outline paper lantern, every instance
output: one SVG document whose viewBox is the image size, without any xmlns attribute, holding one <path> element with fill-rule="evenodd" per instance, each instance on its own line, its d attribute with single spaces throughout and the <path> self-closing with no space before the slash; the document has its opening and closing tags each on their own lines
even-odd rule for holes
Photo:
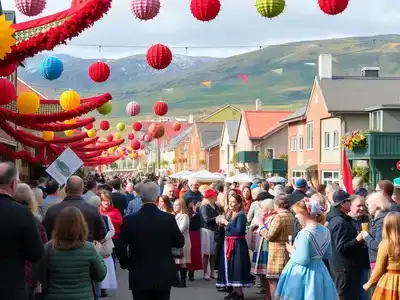
<svg viewBox="0 0 400 300">
<path fill-rule="evenodd" d="M 39 69 L 41 76 L 48 80 L 54 80 L 58 78 L 62 75 L 63 71 L 63 63 L 58 57 L 54 56 L 49 56 L 45 58 L 40 62 L 40 63 Z"/>
<path fill-rule="evenodd" d="M 96 137 L 97 133 L 95 129 L 91 129 L 87 131 L 87 135 L 89 138 L 93 138 Z"/>
<path fill-rule="evenodd" d="M 96 110 L 102 115 L 107 115 L 111 113 L 112 111 L 112 102 L 110 101 L 104 104 Z"/>
<path fill-rule="evenodd" d="M 190 9 L 193 16 L 197 19 L 204 22 L 209 21 L 210 21 L 216 18 L 220 11 L 221 5 L 219 0 L 192 0 L 190 5 Z"/>
<path fill-rule="evenodd" d="M 131 154 L 133 159 L 136 159 L 134 160 L 138 159 L 138 153 L 135 152 Z"/>
<path fill-rule="evenodd" d="M 108 121 L 104 120 L 102 121 L 101 121 L 99 126 L 101 130 L 106 131 L 110 128 L 110 123 Z"/>
<path fill-rule="evenodd" d="M 147 50 L 146 58 L 148 63 L 151 67 L 155 69 L 160 70 L 164 69 L 168 67 L 172 61 L 172 53 L 170 49 L 166 46 L 161 44 L 157 44 L 152 46 Z"/>
<path fill-rule="evenodd" d="M 285 0 L 256 0 L 256 8 L 260 15 L 267 18 L 273 18 L 278 16 L 283 12 L 286 5 Z"/>
<path fill-rule="evenodd" d="M 84 126 L 85 128 L 85 129 L 89 130 L 93 128 L 94 124 L 93 126 L 93 122 L 91 123 L 90 123 Z"/>
<path fill-rule="evenodd" d="M 7 64 L 7 65 L 0 68 L 0 77 L 5 77 L 9 76 L 15 72 L 17 68 L 17 63 L 10 63 L 12 64 Z"/>
<path fill-rule="evenodd" d="M 140 112 L 140 104 L 135 101 L 132 101 L 128 103 L 126 107 L 126 112 L 127 110 L 128 115 L 133 116 L 135 116 L 139 114 Z"/>
<path fill-rule="evenodd" d="M 36 16 L 43 12 L 44 9 L 46 5 L 46 1 L 44 0 L 15 0 L 15 4 L 18 10 L 18 11 L 27 16 L 31 17 Z"/>
<path fill-rule="evenodd" d="M 140 144 L 140 148 L 142 151 L 145 147 L 143 144 Z"/>
<path fill-rule="evenodd" d="M 349 1 L 350 0 L 318 0 L 318 3 L 320 8 L 325 14 L 332 15 L 336 15 L 341 13 L 348 7 Z"/>
<path fill-rule="evenodd" d="M 110 74 L 110 67 L 105 63 L 100 61 L 90 65 L 88 73 L 90 78 L 95 82 L 100 83 L 104 82 L 109 78 Z"/>
<path fill-rule="evenodd" d="M 108 142 L 112 142 L 114 138 L 115 137 L 111 134 L 107 135 L 107 138 L 106 138 Z"/>
<path fill-rule="evenodd" d="M 62 108 L 66 111 L 73 110 L 79 107 L 80 103 L 80 96 L 76 91 L 72 90 L 68 90 L 68 91 L 63 92 L 60 97 L 60 104 Z"/>
<path fill-rule="evenodd" d="M 147 134 L 143 135 L 143 140 L 148 143 L 150 143 L 153 139 L 153 138 L 150 134 Z"/>
<path fill-rule="evenodd" d="M 141 143 L 137 140 L 133 140 L 131 143 L 131 145 L 133 150 L 139 150 L 140 148 Z"/>
<path fill-rule="evenodd" d="M 115 149 L 112 148 L 108 149 L 108 153 L 111 154 L 115 153 L 114 152 L 114 150 Z"/>
<path fill-rule="evenodd" d="M 121 132 L 125 130 L 125 124 L 121 123 L 118 123 L 116 126 L 117 130 Z"/>
<path fill-rule="evenodd" d="M 118 133 L 117 133 L 115 134 L 114 135 L 114 139 L 119 140 L 121 137 L 122 136 Z"/>
<path fill-rule="evenodd" d="M 130 3 L 130 8 L 132 12 L 138 19 L 143 20 L 148 20 L 152 19 L 157 16 L 160 10 L 160 0 L 131 0 Z"/>
<path fill-rule="evenodd" d="M 140 122 L 137 122 L 133 123 L 132 127 L 134 131 L 140 131 L 142 128 L 142 124 Z"/>
<path fill-rule="evenodd" d="M 134 134 L 132 133 L 128 133 L 127 137 L 129 140 L 133 140 L 134 138 Z"/>
<path fill-rule="evenodd" d="M 163 125 L 159 123 L 152 123 L 149 127 L 148 132 L 152 138 L 158 139 L 164 136 L 165 130 Z"/>
<path fill-rule="evenodd" d="M 1 94 L 0 101 L 0 105 L 6 105 L 17 99 L 16 90 L 12 82 L 5 78 L 0 78 L 0 96 Z"/>
<path fill-rule="evenodd" d="M 71 137 L 75 134 L 75 130 L 67 130 L 65 131 L 64 132 L 64 133 L 67 137 Z"/>
<path fill-rule="evenodd" d="M 158 101 L 154 104 L 153 109 L 154 113 L 159 116 L 164 116 L 168 111 L 168 106 L 166 102 L 162 101 Z"/>
<path fill-rule="evenodd" d="M 173 130 L 175 131 L 179 131 L 181 128 L 181 124 L 178 122 L 174 122 L 172 126 Z"/>
<path fill-rule="evenodd" d="M 76 124 L 77 122 L 75 118 L 72 119 L 66 120 L 63 122 L 66 124 Z M 87 127 L 89 125 L 88 123 Z M 90 127 L 89 129 L 91 129 Z"/>
<path fill-rule="evenodd" d="M 40 106 L 40 99 L 38 95 L 36 93 L 32 92 L 24 92 L 17 97 L 17 103 L 16 101 L 17 108 L 19 113 L 26 114 L 31 114 L 36 113 Z"/>
<path fill-rule="evenodd" d="M 50 131 L 43 131 L 42 133 L 42 137 L 44 141 L 49 141 L 53 140 L 54 136 L 54 132 Z"/>
</svg>

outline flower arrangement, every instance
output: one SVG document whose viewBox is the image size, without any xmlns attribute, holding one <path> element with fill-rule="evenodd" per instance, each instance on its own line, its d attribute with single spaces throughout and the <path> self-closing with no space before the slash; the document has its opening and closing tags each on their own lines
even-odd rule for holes
<svg viewBox="0 0 400 300">
<path fill-rule="evenodd" d="M 347 134 L 343 137 L 342 142 L 345 148 L 352 150 L 355 148 L 364 148 L 366 147 L 368 143 L 367 138 L 364 132 L 357 130 L 355 131 L 350 132 L 352 133 Z"/>
<path fill-rule="evenodd" d="M 199 161 L 200 165 L 205 165 L 206 163 L 206 161 L 205 160 L 201 160 Z"/>
</svg>

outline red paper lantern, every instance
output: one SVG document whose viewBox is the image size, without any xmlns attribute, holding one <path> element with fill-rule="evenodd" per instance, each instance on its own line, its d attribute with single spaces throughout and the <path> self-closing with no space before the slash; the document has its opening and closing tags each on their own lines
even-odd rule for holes
<svg viewBox="0 0 400 300">
<path fill-rule="evenodd" d="M 220 11 L 221 5 L 221 4 L 219 0 L 192 0 L 190 6 L 191 13 L 192 13 L 195 18 L 203 22 L 210 21 L 216 18 Z"/>
<path fill-rule="evenodd" d="M 140 146 L 141 151 L 142 150 L 146 147 L 142 144 Z"/>
<path fill-rule="evenodd" d="M 84 126 L 86 130 L 87 129 L 88 130 L 93 129 L 93 123 L 89 123 L 91 124 L 88 124 Z"/>
<path fill-rule="evenodd" d="M 112 142 L 114 138 L 115 137 L 111 134 L 110 133 L 107 137 L 107 141 L 110 142 Z"/>
<path fill-rule="evenodd" d="M 12 82 L 5 78 L 0 78 L 0 96 L 1 94 L 0 101 L 0 105 L 6 105 L 10 103 L 15 100 L 16 100 L 17 97 L 16 90 Z"/>
<path fill-rule="evenodd" d="M 128 133 L 127 137 L 129 140 L 133 140 L 134 138 L 134 134 L 132 133 Z"/>
<path fill-rule="evenodd" d="M 146 58 L 148 63 L 151 67 L 155 69 L 160 70 L 164 69 L 168 67 L 172 61 L 172 53 L 170 49 L 166 46 L 161 44 L 157 44 L 152 46 L 147 50 Z"/>
<path fill-rule="evenodd" d="M 95 82 L 100 83 L 104 82 L 109 78 L 110 74 L 110 68 L 106 63 L 99 61 L 100 62 L 93 63 L 89 68 L 89 77 Z"/>
<path fill-rule="evenodd" d="M 9 76 L 15 72 L 17 68 L 17 64 L 16 63 L 13 63 L 9 64 L 0 68 L 0 77 L 5 77 Z"/>
<path fill-rule="evenodd" d="M 175 131 L 179 131 L 181 128 L 181 123 L 177 122 L 174 122 L 172 126 L 173 130 Z"/>
<path fill-rule="evenodd" d="M 168 106 L 166 102 L 162 101 L 158 101 L 154 104 L 153 109 L 154 113 L 159 116 L 164 116 L 168 111 Z"/>
<path fill-rule="evenodd" d="M 164 136 L 165 130 L 163 125 L 159 123 L 152 123 L 149 127 L 148 132 L 152 138 L 158 139 Z"/>
<path fill-rule="evenodd" d="M 341 13 L 347 8 L 349 1 L 350 0 L 318 0 L 318 3 L 320 8 L 325 14 L 332 15 L 336 15 Z"/>
<path fill-rule="evenodd" d="M 145 142 L 150 143 L 153 139 L 153 137 L 151 135 L 147 134 L 146 134 L 145 135 L 144 134 L 142 138 Z"/>
<path fill-rule="evenodd" d="M 140 112 L 140 105 L 136 101 L 132 101 L 127 104 L 126 109 L 127 113 L 131 116 L 135 116 L 139 114 Z"/>
<path fill-rule="evenodd" d="M 140 131 L 142 128 L 142 124 L 140 122 L 137 122 L 133 123 L 132 127 L 134 131 Z"/>
<path fill-rule="evenodd" d="M 130 3 L 130 8 L 133 14 L 138 18 L 142 20 L 148 20 L 152 19 L 157 16 L 160 10 L 160 0 L 131 0 Z"/>
<path fill-rule="evenodd" d="M 137 140 L 133 140 L 131 143 L 131 146 L 133 150 L 139 150 L 140 148 L 141 143 Z"/>
<path fill-rule="evenodd" d="M 110 123 L 108 121 L 104 120 L 100 122 L 100 129 L 104 131 L 107 131 L 110 127 Z"/>
</svg>

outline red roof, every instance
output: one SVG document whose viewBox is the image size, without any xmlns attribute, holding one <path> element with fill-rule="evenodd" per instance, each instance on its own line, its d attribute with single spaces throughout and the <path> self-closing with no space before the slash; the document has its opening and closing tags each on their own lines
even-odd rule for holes
<svg viewBox="0 0 400 300">
<path fill-rule="evenodd" d="M 280 120 L 288 116 L 294 112 L 292 111 L 270 111 L 257 110 L 253 111 L 243 111 L 241 118 L 243 118 L 243 123 L 245 124 L 247 133 L 250 139 L 255 139 L 262 138 L 269 133 L 275 130 L 281 126 Z"/>
<path fill-rule="evenodd" d="M 57 100 L 47 100 L 49 99 L 31 86 L 19 78 L 17 78 L 17 95 L 19 95 L 25 92 L 33 92 L 39 96 L 41 104 L 57 104 L 60 102 Z"/>
</svg>

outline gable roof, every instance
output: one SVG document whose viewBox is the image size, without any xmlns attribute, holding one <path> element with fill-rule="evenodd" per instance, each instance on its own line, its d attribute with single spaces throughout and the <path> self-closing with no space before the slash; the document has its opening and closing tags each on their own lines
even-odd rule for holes
<svg viewBox="0 0 400 300">
<path fill-rule="evenodd" d="M 213 116 L 226 109 L 227 108 L 233 108 L 231 109 L 235 110 L 240 113 L 240 110 L 237 108 L 229 104 L 227 105 L 226 105 L 222 107 L 210 114 L 198 121 L 201 122 L 208 119 L 209 118 Z"/>
<path fill-rule="evenodd" d="M 176 148 L 192 131 L 192 125 L 189 126 L 189 127 L 182 131 L 178 135 L 171 139 L 171 140 L 168 146 L 168 150 L 172 150 Z"/>
<path fill-rule="evenodd" d="M 17 78 L 17 95 L 20 95 L 21 93 L 28 92 L 33 92 L 39 96 L 41 103 L 46 103 L 46 101 L 42 101 L 43 100 L 48 100 L 48 98 L 38 91 L 21 79 L 19 78 Z M 58 105 L 59 102 L 60 101 L 56 101 Z"/>
<path fill-rule="evenodd" d="M 220 122 L 196 122 L 195 124 L 195 128 L 199 137 L 200 141 L 200 147 L 204 149 L 207 149 L 213 147 L 217 144 L 219 144 L 220 139 L 222 134 L 223 126 L 224 128 L 224 123 Z"/>
<path fill-rule="evenodd" d="M 226 127 L 227 131 L 227 134 L 229 142 L 234 143 L 235 141 L 237 131 L 239 123 L 239 120 L 226 120 L 224 126 L 223 133 Z M 222 136 L 221 134 L 221 138 L 222 140 Z"/>
<path fill-rule="evenodd" d="M 291 122 L 304 119 L 307 110 L 307 106 L 308 105 L 304 106 L 295 111 L 294 113 L 286 117 L 279 121 L 282 123 Z"/>
<path fill-rule="evenodd" d="M 246 127 L 247 134 L 249 139 L 261 139 L 278 128 L 281 127 L 280 120 L 294 113 L 291 111 L 274 111 L 256 110 L 254 111 L 243 111 L 240 120 L 240 127 L 243 123 Z M 236 135 L 236 140 L 237 138 L 238 132 Z"/>
</svg>

